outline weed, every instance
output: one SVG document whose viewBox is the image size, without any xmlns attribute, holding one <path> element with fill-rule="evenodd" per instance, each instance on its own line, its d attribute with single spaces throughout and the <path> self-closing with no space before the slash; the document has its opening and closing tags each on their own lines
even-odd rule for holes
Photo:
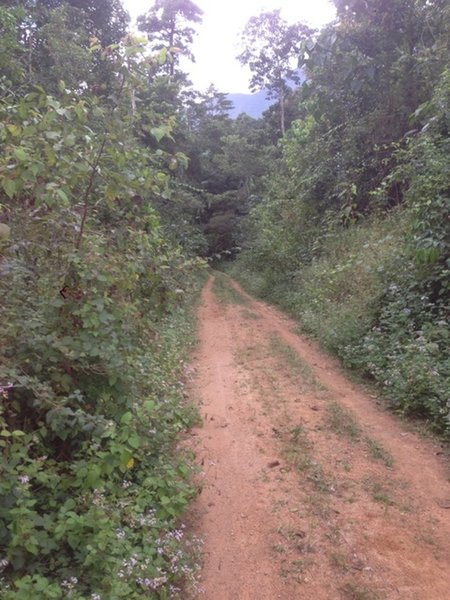
<svg viewBox="0 0 450 600">
<path fill-rule="evenodd" d="M 331 552 L 330 557 L 330 561 L 331 565 L 335 567 L 344 572 L 348 572 L 350 567 L 349 566 L 349 560 L 346 554 L 336 551 L 335 552 Z"/>
<path fill-rule="evenodd" d="M 297 455 L 295 459 L 295 467 L 298 472 L 303 472 L 310 468 L 311 466 L 311 458 L 307 455 Z"/>
<path fill-rule="evenodd" d="M 289 368 L 291 373 L 299 378 L 303 384 L 310 388 L 314 388 L 317 392 L 325 392 L 326 389 L 317 379 L 308 363 L 301 358 L 294 349 L 282 340 L 278 334 L 273 334 L 270 339 L 270 350 L 281 359 Z"/>
<path fill-rule="evenodd" d="M 360 438 L 361 431 L 359 426 L 350 412 L 345 409 L 337 402 L 332 402 L 327 406 L 326 413 L 326 425 L 335 433 L 339 435 L 344 435 L 353 441 L 358 441 Z"/>
<path fill-rule="evenodd" d="M 292 569 L 295 573 L 296 574 L 300 574 L 304 573 L 306 569 L 309 565 L 311 561 L 310 561 L 303 559 L 298 559 L 291 561 Z"/>
<path fill-rule="evenodd" d="M 332 490 L 332 483 L 327 480 L 324 475 L 322 466 L 318 463 L 311 463 L 310 471 L 307 476 L 308 481 L 312 482 L 316 490 L 320 492 L 326 493 L 330 493 Z"/>
<path fill-rule="evenodd" d="M 339 589 L 342 593 L 345 600 L 379 600 L 379 595 L 374 592 L 363 585 L 359 583 L 353 582 L 349 582 Z"/>
<path fill-rule="evenodd" d="M 286 500 L 278 500 L 273 504 L 272 511 L 275 512 L 279 511 L 281 508 L 285 507 L 288 503 L 288 501 Z"/>
<path fill-rule="evenodd" d="M 438 545 L 435 538 L 430 534 L 428 533 L 422 533 L 416 537 L 417 542 L 421 542 L 425 543 L 434 547 L 437 547 Z"/>
<path fill-rule="evenodd" d="M 366 444 L 370 454 L 374 458 L 383 462 L 387 467 L 392 468 L 393 464 L 393 458 L 391 454 L 387 451 L 376 441 L 371 438 L 366 438 Z"/>
<path fill-rule="evenodd" d="M 277 528 L 276 532 L 285 539 L 291 541 L 297 538 L 297 534 L 296 530 L 289 526 L 284 526 L 282 525 Z"/>
<path fill-rule="evenodd" d="M 268 473 L 266 470 L 263 470 L 261 473 L 261 482 L 266 483 L 268 483 L 270 480 Z"/>
<path fill-rule="evenodd" d="M 383 485 L 378 482 L 370 482 L 369 485 L 369 489 L 373 499 L 377 502 L 384 504 L 386 509 L 391 506 L 395 505 L 393 501 L 389 495 L 388 491 L 383 487 Z"/>
<path fill-rule="evenodd" d="M 310 559 L 298 559 L 292 561 L 288 564 L 284 563 L 280 570 L 281 577 L 286 578 L 290 578 L 294 579 L 298 583 L 302 583 L 304 580 L 304 576 L 306 571 L 314 562 Z"/>
<path fill-rule="evenodd" d="M 292 465 L 297 471 L 302 472 L 310 468 L 312 463 L 310 453 L 312 447 L 312 443 L 308 439 L 304 428 L 301 424 L 289 430 L 290 438 L 285 437 L 285 444 L 284 453 L 286 457 Z"/>
<path fill-rule="evenodd" d="M 347 460 L 343 459 L 340 459 L 336 461 L 343 469 L 346 472 L 350 472 L 351 470 L 351 465 Z"/>
<path fill-rule="evenodd" d="M 302 425 L 298 425 L 291 429 L 290 432 L 291 436 L 291 440 L 294 442 L 298 442 L 299 438 L 303 438 L 305 434 L 305 430 L 303 426 Z"/>
<path fill-rule="evenodd" d="M 335 525 L 331 525 L 333 526 L 330 526 L 329 531 L 325 534 L 327 538 L 331 541 L 335 543 L 339 541 L 341 537 L 341 533 L 339 527 Z"/>
<path fill-rule="evenodd" d="M 265 354 L 263 346 L 248 346 L 235 351 L 234 356 L 238 364 L 248 367 L 250 362 L 262 359 Z"/>
</svg>

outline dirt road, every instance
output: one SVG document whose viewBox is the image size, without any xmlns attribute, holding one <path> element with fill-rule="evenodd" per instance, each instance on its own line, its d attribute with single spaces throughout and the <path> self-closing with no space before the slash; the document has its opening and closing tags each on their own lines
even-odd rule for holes
<svg viewBox="0 0 450 600">
<path fill-rule="evenodd" d="M 296 324 L 272 308 L 248 296 L 231 280 L 222 275 L 210 279 L 204 290 L 199 316 L 200 344 L 194 362 L 190 388 L 193 400 L 199 402 L 204 424 L 193 432 L 189 444 L 195 451 L 201 470 L 200 481 L 201 491 L 192 509 L 192 530 L 205 541 L 199 598 L 207 600 L 376 600 L 450 600 L 450 494 L 449 475 L 437 443 L 424 441 L 377 405 L 377 401 L 348 380 L 334 361 L 319 351 L 315 345 L 295 333 Z"/>
</svg>

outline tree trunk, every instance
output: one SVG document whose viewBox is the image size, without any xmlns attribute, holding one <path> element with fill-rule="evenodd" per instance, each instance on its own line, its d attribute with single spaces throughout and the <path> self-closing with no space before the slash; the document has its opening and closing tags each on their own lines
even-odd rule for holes
<svg viewBox="0 0 450 600">
<path fill-rule="evenodd" d="M 279 100 L 280 112 L 280 119 L 281 131 L 283 137 L 285 134 L 285 99 L 284 90 L 280 90 Z"/>
<path fill-rule="evenodd" d="M 172 49 L 174 46 L 175 30 L 176 24 L 176 20 L 174 17 L 171 22 L 171 26 L 169 36 L 169 50 L 171 58 L 171 62 L 169 64 L 169 73 L 170 77 L 173 77 L 174 73 L 175 59 L 174 51 L 173 53 Z"/>
</svg>

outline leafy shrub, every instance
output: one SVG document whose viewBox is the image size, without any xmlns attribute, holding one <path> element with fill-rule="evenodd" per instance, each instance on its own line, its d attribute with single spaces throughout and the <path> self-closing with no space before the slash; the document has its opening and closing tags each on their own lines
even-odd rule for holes
<svg viewBox="0 0 450 600">
<path fill-rule="evenodd" d="M 344 348 L 342 354 L 349 364 L 360 368 L 383 385 L 393 407 L 403 413 L 430 418 L 440 430 L 448 427 L 449 419 L 448 387 L 450 380 L 450 371 L 448 363 L 448 353 L 449 335 L 447 323 L 443 318 L 439 319 L 433 318 L 432 310 L 434 306 L 428 302 L 425 296 L 419 297 L 406 287 L 402 289 L 396 284 L 391 284 L 387 290 L 377 322 L 355 346 Z"/>
<path fill-rule="evenodd" d="M 328 349 L 343 359 L 346 365 L 357 369 L 381 385 L 393 408 L 401 412 L 429 419 L 439 431 L 449 431 L 449 394 L 450 376 L 448 356 L 449 337 L 445 303 L 437 303 L 434 293 L 435 281 L 417 260 L 410 241 L 412 228 L 416 228 L 417 208 L 399 211 L 384 219 L 373 219 L 329 235 L 323 244 L 319 256 L 308 265 L 298 265 L 296 274 L 277 272 L 276 277 L 281 283 L 270 286 L 264 278 L 266 271 L 253 272 L 253 257 L 244 252 L 231 271 L 253 292 L 278 304 L 299 320 L 304 331 L 313 335 Z"/>
<path fill-rule="evenodd" d="M 0 347 L 0 447 L 2 455 L 0 486 L 0 596 L 6 600 L 65 598 L 83 599 L 160 598 L 176 597 L 176 586 L 192 575 L 192 555 L 178 521 L 194 491 L 189 483 L 190 463 L 173 451 L 177 434 L 191 423 L 196 414 L 184 404 L 182 380 L 185 352 L 192 335 L 190 315 L 186 308 L 198 289 L 196 282 L 201 262 L 190 257 L 166 236 L 157 213 L 148 200 L 154 194 L 169 196 L 169 176 L 161 170 L 161 154 L 152 153 L 140 145 L 133 133 L 134 118 L 127 107 L 127 86 L 140 87 L 137 72 L 133 72 L 133 59 L 142 47 L 110 47 L 103 57 L 117 70 L 115 98 L 80 97 L 61 84 L 58 99 L 39 88 L 20 96 L 5 90 L 0 106 L 2 211 L 9 223 L 10 237 L 0 245 L 0 258 L 3 336 Z"/>
<path fill-rule="evenodd" d="M 390 166 L 381 185 L 369 191 L 372 214 L 363 216 L 348 205 L 349 211 L 340 209 L 314 210 L 319 204 L 318 185 L 328 186 L 330 171 L 326 168 L 330 157 L 314 135 L 317 125 L 312 116 L 296 123 L 283 141 L 284 169 L 268 184 L 264 200 L 251 214 L 247 228 L 251 235 L 233 271 L 254 292 L 279 304 L 297 318 L 305 331 L 317 337 L 324 346 L 382 386 L 393 408 L 403 413 L 425 417 L 440 432 L 450 433 L 450 365 L 448 321 L 450 293 L 450 241 L 448 159 L 450 151 L 450 70 L 443 70 L 430 99 L 418 107 L 413 116 L 420 129 L 383 149 L 391 156 L 384 166 Z M 402 191 L 404 206 L 392 210 L 392 190 Z M 351 179 L 345 182 L 345 190 L 356 190 L 356 182 Z M 325 159 L 318 158 L 321 152 L 326 154 Z"/>
</svg>

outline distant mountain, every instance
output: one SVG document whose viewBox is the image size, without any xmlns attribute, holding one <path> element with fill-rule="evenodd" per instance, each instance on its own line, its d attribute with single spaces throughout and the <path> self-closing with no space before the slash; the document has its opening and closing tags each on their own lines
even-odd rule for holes
<svg viewBox="0 0 450 600">
<path fill-rule="evenodd" d="M 227 94 L 227 99 L 234 103 L 234 108 L 229 113 L 230 117 L 234 119 L 241 113 L 245 113 L 251 117 L 256 118 L 260 118 L 263 112 L 276 102 L 276 100 L 267 100 L 266 95 L 266 90 L 262 90 L 252 94 L 237 93 L 235 94 Z M 299 78 L 299 82 L 295 83 L 288 80 L 287 85 L 293 90 L 305 81 L 305 76 L 299 68 L 296 73 Z"/>
<path fill-rule="evenodd" d="M 230 117 L 234 119 L 241 113 L 245 113 L 251 117 L 256 118 L 260 118 L 263 112 L 268 109 L 270 105 L 275 101 L 266 99 L 266 92 L 263 90 L 257 93 L 249 94 L 239 93 L 227 95 L 227 99 L 233 102 L 234 108 L 229 113 Z"/>
</svg>

